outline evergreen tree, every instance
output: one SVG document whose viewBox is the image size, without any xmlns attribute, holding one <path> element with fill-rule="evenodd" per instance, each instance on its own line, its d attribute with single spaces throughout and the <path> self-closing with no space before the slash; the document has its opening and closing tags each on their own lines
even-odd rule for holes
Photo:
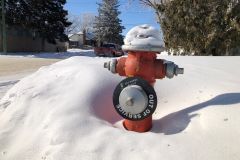
<svg viewBox="0 0 240 160">
<path fill-rule="evenodd" d="M 61 41 L 65 41 L 68 39 L 64 32 L 66 27 L 67 27 L 72 24 L 71 23 L 67 21 L 67 11 L 63 9 L 63 6 L 66 2 L 66 0 L 8 0 L 6 3 L 6 10 L 7 24 L 11 26 L 11 25 L 16 26 L 20 26 L 33 32 L 39 35 L 43 40 L 46 39 L 51 43 L 55 43 L 55 40 L 58 39 Z"/>
<path fill-rule="evenodd" d="M 240 0 L 177 0 L 165 1 L 154 3 L 148 3 L 152 0 L 140 0 L 151 6 L 157 11 L 162 30 L 163 30 L 165 45 L 168 49 L 172 49 L 178 52 L 184 49 L 185 53 L 193 52 L 197 55 L 235 55 L 240 53 L 240 31 L 239 27 L 240 19 Z"/>
<path fill-rule="evenodd" d="M 102 3 L 99 3 L 98 14 L 98 15 L 96 18 L 96 22 L 94 23 L 95 37 L 96 37 L 99 44 L 101 43 L 108 42 L 119 44 L 122 44 L 123 42 L 123 36 L 121 35 L 122 31 L 124 28 L 125 27 L 121 26 L 121 20 L 119 19 L 120 11 L 118 11 L 119 3 L 119 1 L 117 0 L 103 0 Z"/>
</svg>

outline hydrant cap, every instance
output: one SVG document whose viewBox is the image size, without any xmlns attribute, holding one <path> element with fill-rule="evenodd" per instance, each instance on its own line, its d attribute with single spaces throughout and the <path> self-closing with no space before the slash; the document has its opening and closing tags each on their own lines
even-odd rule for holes
<svg viewBox="0 0 240 160">
<path fill-rule="evenodd" d="M 135 115 L 133 114 L 138 114 L 142 112 L 146 109 L 147 105 L 148 98 L 146 94 L 143 89 L 140 86 L 134 85 L 130 86 L 129 86 L 123 89 L 119 96 L 119 103 L 122 107 L 122 108 L 125 112 Z"/>
<path fill-rule="evenodd" d="M 149 51 L 160 52 L 164 50 L 164 44 L 159 30 L 147 24 L 143 24 L 145 25 L 140 25 L 133 28 L 128 32 L 124 40 L 124 44 L 122 47 L 123 50 L 128 51 Z"/>
<path fill-rule="evenodd" d="M 157 106 L 157 96 L 155 91 L 153 87 L 146 81 L 139 77 L 128 77 L 120 82 L 115 89 L 113 95 L 113 102 L 115 110 L 124 118 L 129 120 L 136 121 L 142 120 L 147 118 L 153 114 Z"/>
</svg>

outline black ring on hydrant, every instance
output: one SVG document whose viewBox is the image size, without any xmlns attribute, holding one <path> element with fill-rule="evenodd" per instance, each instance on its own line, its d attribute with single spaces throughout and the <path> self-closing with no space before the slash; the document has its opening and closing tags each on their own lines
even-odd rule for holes
<svg viewBox="0 0 240 160">
<path fill-rule="evenodd" d="M 113 94 L 113 102 L 115 110 L 117 111 L 119 115 L 126 119 L 135 121 L 142 120 L 152 115 L 154 112 L 157 106 L 157 96 L 155 91 L 153 87 L 146 81 L 141 78 L 137 77 L 130 77 L 121 81 L 116 87 Z M 141 87 L 146 94 L 148 99 L 146 108 L 140 113 L 136 114 L 131 114 L 124 111 L 121 106 L 119 101 L 119 97 L 123 89 L 132 85 L 136 85 Z"/>
</svg>

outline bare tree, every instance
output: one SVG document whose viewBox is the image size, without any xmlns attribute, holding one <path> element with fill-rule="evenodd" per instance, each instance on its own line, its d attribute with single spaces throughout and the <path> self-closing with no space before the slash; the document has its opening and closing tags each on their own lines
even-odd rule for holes
<svg viewBox="0 0 240 160">
<path fill-rule="evenodd" d="M 83 13 L 85 14 L 77 15 L 69 15 L 68 18 L 71 23 L 72 21 L 72 25 L 67 28 L 65 32 L 66 32 L 66 34 L 76 33 L 81 32 L 88 32 L 92 30 L 94 21 L 95 21 L 95 15 L 92 13 Z"/>
<path fill-rule="evenodd" d="M 95 20 L 95 15 L 92 13 L 85 13 L 81 15 L 80 18 L 80 23 L 81 21 L 79 28 L 80 26 L 80 31 L 83 31 L 88 32 L 93 29 L 93 25 Z"/>
<path fill-rule="evenodd" d="M 171 0 L 140 0 L 140 2 L 151 7 L 152 7 L 156 8 L 159 4 L 163 4 Z"/>
<path fill-rule="evenodd" d="M 71 25 L 70 26 L 66 28 L 65 32 L 67 35 L 72 33 L 76 33 L 80 31 L 80 27 L 81 23 L 80 17 L 75 15 L 69 15 L 68 18 L 68 20 L 73 24 Z"/>
<path fill-rule="evenodd" d="M 169 0 L 140 0 L 140 2 L 144 5 L 148 6 L 154 9 L 157 16 L 158 21 L 160 24 L 161 20 L 161 12 L 160 14 L 159 9 L 160 5 L 166 3 L 167 1 L 171 1 Z"/>
</svg>

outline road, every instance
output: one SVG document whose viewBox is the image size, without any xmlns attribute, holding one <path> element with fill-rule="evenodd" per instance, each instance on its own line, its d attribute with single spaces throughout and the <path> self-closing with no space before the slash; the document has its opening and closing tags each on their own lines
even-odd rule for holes
<svg viewBox="0 0 240 160">
<path fill-rule="evenodd" d="M 34 58 L 21 57 L 5 56 L 0 56 L 0 77 L 4 76 L 8 76 L 22 73 L 29 72 L 33 72 L 37 70 L 41 67 L 44 66 L 49 65 L 58 61 L 61 61 L 58 59 L 52 59 Z"/>
<path fill-rule="evenodd" d="M 11 56 L 0 56 L 0 100 L 8 90 L 16 83 L 22 78 L 34 72 L 40 68 L 40 67 L 50 65 L 56 62 L 60 61 L 60 59 L 53 59 L 33 58 L 23 57 Z"/>
</svg>

